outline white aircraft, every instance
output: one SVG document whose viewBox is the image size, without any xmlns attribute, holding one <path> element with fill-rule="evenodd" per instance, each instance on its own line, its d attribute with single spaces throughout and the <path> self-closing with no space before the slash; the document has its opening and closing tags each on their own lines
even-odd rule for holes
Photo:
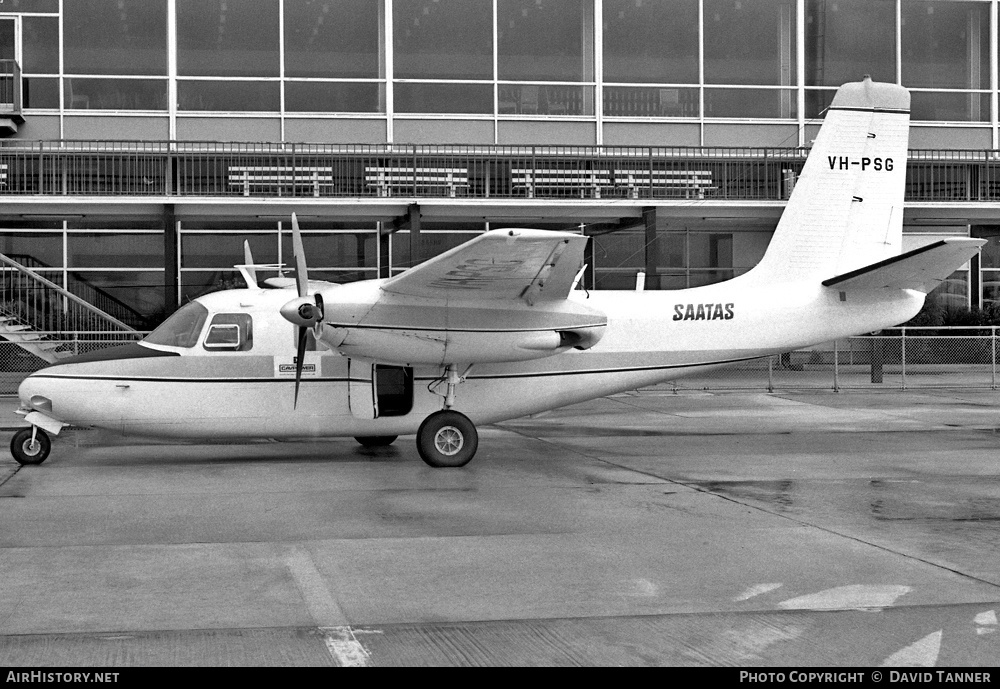
<svg viewBox="0 0 1000 689">
<path fill-rule="evenodd" d="M 977 252 L 984 240 L 955 237 L 900 255 L 910 96 L 903 87 L 866 80 L 839 89 L 762 261 L 750 272 L 720 284 L 674 291 L 576 291 L 586 237 L 562 232 L 516 229 L 493 230 L 394 277 L 342 285 L 308 280 L 299 229 L 292 216 L 296 279 L 272 279 L 259 286 L 251 257 L 241 268 L 250 287 L 207 294 L 182 307 L 142 342 L 78 357 L 31 374 L 19 387 L 20 411 L 32 426 L 19 431 L 10 444 L 15 459 L 22 464 L 40 464 L 51 451 L 49 437 L 68 425 L 108 429 L 129 436 L 187 439 L 225 439 L 354 436 L 362 445 L 387 445 L 400 435 L 415 433 L 420 457 L 434 467 L 463 467 L 478 450 L 476 427 L 664 381 L 690 373 L 896 325 L 916 315 L 930 291 Z"/>
</svg>

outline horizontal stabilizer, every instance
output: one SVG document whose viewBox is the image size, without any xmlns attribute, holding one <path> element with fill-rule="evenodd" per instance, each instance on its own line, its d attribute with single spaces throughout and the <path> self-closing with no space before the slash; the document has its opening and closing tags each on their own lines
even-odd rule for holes
<svg viewBox="0 0 1000 689">
<path fill-rule="evenodd" d="M 842 290 L 865 289 L 912 289 L 927 294 L 945 280 L 980 250 L 987 240 L 955 237 L 942 240 L 900 255 L 823 281 L 822 285 Z"/>
</svg>

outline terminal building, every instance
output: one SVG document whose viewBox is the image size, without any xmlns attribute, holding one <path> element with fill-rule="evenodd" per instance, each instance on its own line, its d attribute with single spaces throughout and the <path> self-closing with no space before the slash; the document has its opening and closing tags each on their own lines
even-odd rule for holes
<svg viewBox="0 0 1000 689">
<path fill-rule="evenodd" d="M 27 309 L 23 292 L 55 289 L 65 303 L 71 294 L 137 331 L 150 329 L 189 298 L 239 284 L 245 238 L 258 262 L 291 263 L 290 213 L 300 218 L 312 276 L 338 282 L 392 275 L 491 228 L 515 226 L 576 231 L 591 236 L 585 286 L 594 289 L 635 289 L 675 289 L 723 281 L 748 270 L 761 258 L 836 87 L 867 75 L 911 89 L 912 108 L 904 251 L 952 235 L 991 238 L 983 253 L 939 288 L 936 299 L 949 306 L 983 307 L 1000 302 L 1000 131 L 998 127 L 998 0 L 1 0 L 0 13 L 0 250 L 4 257 L 0 322 L 42 330 L 100 328 L 86 319 L 71 327 L 44 308 Z"/>
</svg>

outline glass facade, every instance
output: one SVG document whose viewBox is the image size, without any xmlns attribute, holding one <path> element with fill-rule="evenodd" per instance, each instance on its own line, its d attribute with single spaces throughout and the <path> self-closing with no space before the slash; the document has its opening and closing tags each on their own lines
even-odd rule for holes
<svg viewBox="0 0 1000 689">
<path fill-rule="evenodd" d="M 174 118 L 203 113 L 255 113 L 283 117 L 351 116 L 387 120 L 385 140 L 392 141 L 391 118 L 452 115 L 468 120 L 585 119 L 598 125 L 593 143 L 603 143 L 602 125 L 639 120 L 714 122 L 722 120 L 777 120 L 800 125 L 822 113 L 836 86 L 868 74 L 877 80 L 898 82 L 914 90 L 915 122 L 991 127 L 996 146 L 997 114 L 992 112 L 997 65 L 989 60 L 998 27 L 991 26 L 994 0 L 306 0 L 25 0 L 0 5 L 0 18 L 16 22 L 15 57 L 22 65 L 28 109 L 121 113 L 158 113 Z"/>
<path fill-rule="evenodd" d="M 711 146 L 724 134 L 751 147 L 763 136 L 767 146 L 804 146 L 839 84 L 869 76 L 911 88 L 914 133 L 947 134 L 950 149 L 1000 148 L 1000 124 L 997 111 L 997 0 L 63 0 L 8 0 L 0 4 L 0 56 L 21 64 L 27 125 L 16 138 L 301 142 L 322 138 L 322 144 L 429 144 Z M 93 288 L 131 309 L 158 314 L 170 302 L 168 272 L 176 272 L 177 300 L 240 283 L 233 266 L 247 237 L 258 261 L 289 261 L 287 226 L 255 217 L 251 220 L 181 220 L 177 226 L 176 265 L 168 267 L 163 226 L 124 220 L 115 223 L 14 223 L 0 228 L 0 251 L 31 257 L 69 289 Z M 634 287 L 635 273 L 655 264 L 648 288 L 684 288 L 726 279 L 750 269 L 763 253 L 773 226 L 734 229 L 708 220 L 695 225 L 660 218 L 653 243 L 643 230 L 622 230 L 595 238 L 592 271 L 597 287 Z M 376 220 L 304 222 L 306 243 L 317 275 L 340 282 L 401 270 L 490 227 L 482 220 L 425 226 L 421 233 L 421 256 L 411 256 L 408 231 L 391 234 L 388 255 L 379 255 L 379 228 Z M 982 271 L 996 271 L 997 280 L 953 279 L 951 299 L 1000 301 L 1000 270 L 987 255 Z M 164 187 L 189 172 L 153 167 L 131 176 Z M 321 184 L 344 185 L 348 175 L 332 168 L 316 171 L 315 194 L 320 197 Z M 233 196 L 240 194 L 220 162 L 214 178 Z M 484 189 L 485 174 L 460 184 L 458 192 Z"/>
</svg>

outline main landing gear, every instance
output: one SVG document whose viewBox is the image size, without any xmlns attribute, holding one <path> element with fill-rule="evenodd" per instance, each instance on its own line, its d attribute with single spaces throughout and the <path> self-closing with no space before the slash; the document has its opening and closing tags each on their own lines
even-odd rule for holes
<svg viewBox="0 0 1000 689">
<path fill-rule="evenodd" d="M 454 365 L 447 365 L 443 382 L 447 384 L 444 400 L 444 410 L 438 411 L 428 416 L 419 427 L 417 435 L 417 445 L 420 456 L 429 465 L 436 468 L 461 467 L 470 462 L 478 449 L 478 432 L 470 419 L 452 408 L 455 402 L 455 391 L 458 384 L 464 381 L 464 375 L 459 375 Z"/>
<path fill-rule="evenodd" d="M 442 410 L 429 415 L 419 427 L 417 435 L 417 445 L 420 456 L 430 466 L 438 468 L 465 466 L 473 457 L 478 447 L 478 434 L 474 425 L 464 414 L 451 410 Z"/>
<path fill-rule="evenodd" d="M 10 446 L 11 452 L 15 460 L 22 465 L 36 465 L 42 463 L 49 455 L 51 448 L 51 442 L 47 434 L 37 427 L 20 429 L 12 438 Z"/>
</svg>

